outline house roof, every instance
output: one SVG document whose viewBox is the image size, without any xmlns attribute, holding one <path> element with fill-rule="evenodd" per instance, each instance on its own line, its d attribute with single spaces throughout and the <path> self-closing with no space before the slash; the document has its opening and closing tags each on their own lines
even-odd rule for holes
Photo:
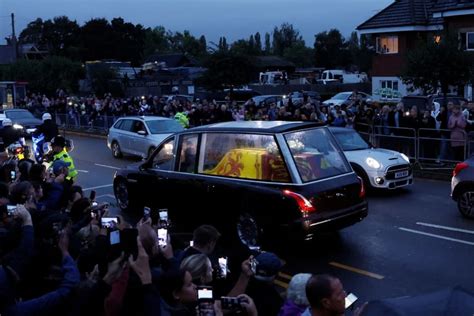
<svg viewBox="0 0 474 316">
<path fill-rule="evenodd" d="M 427 27 L 431 26 L 440 25 L 443 23 L 443 18 L 439 17 L 434 17 L 433 13 L 439 13 L 457 10 L 469 9 L 474 8 L 474 0 L 395 0 L 394 2 L 366 21 L 357 27 L 357 30 L 361 30 L 396 27 L 413 26 L 423 26 Z"/>
<path fill-rule="evenodd" d="M 433 18 L 433 13 L 434 5 L 436 5 L 433 0 L 396 0 L 396 1 L 357 27 L 357 30 L 394 27 L 407 26 L 425 26 L 441 24 L 443 19 Z"/>
</svg>

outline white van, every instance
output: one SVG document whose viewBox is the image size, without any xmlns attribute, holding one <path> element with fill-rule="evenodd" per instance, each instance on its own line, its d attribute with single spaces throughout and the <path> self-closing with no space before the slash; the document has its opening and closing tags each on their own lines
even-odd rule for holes
<svg viewBox="0 0 474 316">
<path fill-rule="evenodd" d="M 367 74 L 363 73 L 352 73 L 342 70 L 324 70 L 320 80 L 318 80 L 318 83 L 326 84 L 333 83 L 360 83 L 368 81 Z"/>
</svg>

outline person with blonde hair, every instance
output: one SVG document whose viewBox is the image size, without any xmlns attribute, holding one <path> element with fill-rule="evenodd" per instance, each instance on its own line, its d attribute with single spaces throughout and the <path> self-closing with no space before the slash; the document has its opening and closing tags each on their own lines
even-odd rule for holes
<svg viewBox="0 0 474 316">
<path fill-rule="evenodd" d="M 194 284 L 199 285 L 206 285 L 212 283 L 212 278 L 213 270 L 211 262 L 206 254 L 196 254 L 185 258 L 180 265 L 180 269 L 188 271 L 191 275 Z"/>
<path fill-rule="evenodd" d="M 308 300 L 306 296 L 306 285 L 308 281 L 312 275 L 307 273 L 300 273 L 293 276 L 289 284 L 286 295 L 286 300 L 279 313 L 278 316 L 302 316 L 309 306 Z"/>
</svg>

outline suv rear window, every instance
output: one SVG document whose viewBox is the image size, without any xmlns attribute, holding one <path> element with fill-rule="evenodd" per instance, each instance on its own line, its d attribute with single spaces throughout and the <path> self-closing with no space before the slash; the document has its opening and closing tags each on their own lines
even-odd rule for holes
<svg viewBox="0 0 474 316">
<path fill-rule="evenodd" d="M 303 182 L 307 182 L 335 176 L 350 172 L 351 168 L 344 157 L 342 152 L 340 152 L 331 135 L 325 128 L 318 128 L 285 134 L 285 138 Z"/>
<path fill-rule="evenodd" d="M 221 176 L 275 182 L 290 182 L 290 177 L 284 161 L 273 135 L 238 134 L 216 133 L 203 134 L 201 150 L 204 154 L 200 156 L 199 169 L 199 173 Z"/>
</svg>

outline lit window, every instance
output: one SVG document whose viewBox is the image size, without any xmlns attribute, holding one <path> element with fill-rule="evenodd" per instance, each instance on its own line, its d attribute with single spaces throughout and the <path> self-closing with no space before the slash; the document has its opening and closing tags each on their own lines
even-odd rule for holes
<svg viewBox="0 0 474 316">
<path fill-rule="evenodd" d="M 398 53 L 398 37 L 396 36 L 383 36 L 377 38 L 377 53 L 382 54 L 394 54 Z"/>
</svg>

